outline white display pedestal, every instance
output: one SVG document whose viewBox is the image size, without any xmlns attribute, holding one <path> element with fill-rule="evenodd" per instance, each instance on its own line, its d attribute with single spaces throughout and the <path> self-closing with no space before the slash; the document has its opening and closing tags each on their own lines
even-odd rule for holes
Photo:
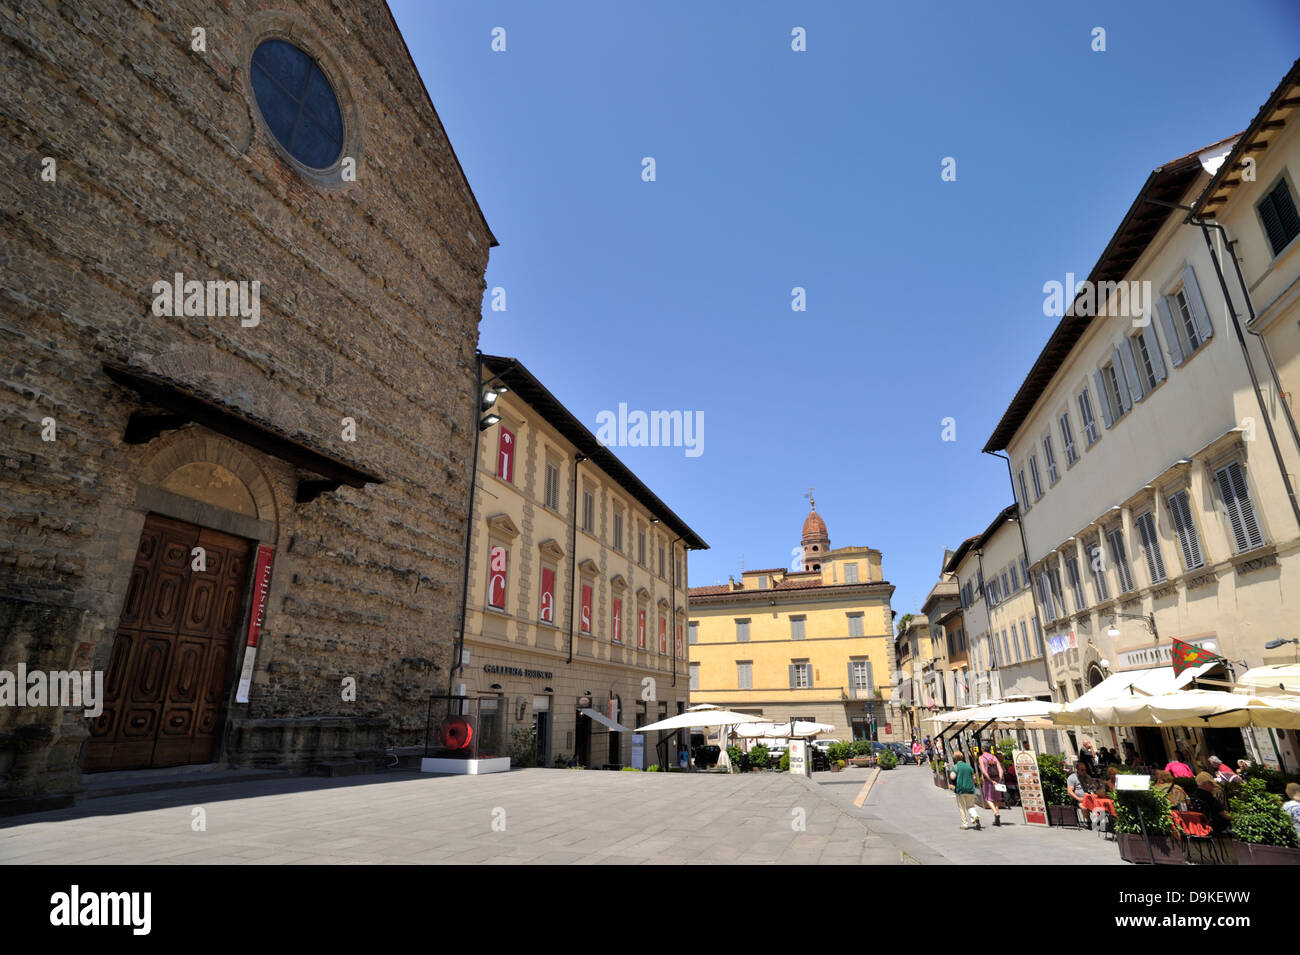
<svg viewBox="0 0 1300 955">
<path fill-rule="evenodd" d="M 475 775 L 510 771 L 510 757 L 496 757 L 483 759 L 421 758 L 421 771 L 427 773 Z"/>
</svg>

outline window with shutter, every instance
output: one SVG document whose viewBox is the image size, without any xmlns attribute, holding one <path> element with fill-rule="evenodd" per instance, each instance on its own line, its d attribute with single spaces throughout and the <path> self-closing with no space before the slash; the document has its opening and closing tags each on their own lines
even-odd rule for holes
<svg viewBox="0 0 1300 955">
<path fill-rule="evenodd" d="M 848 617 L 849 636 L 854 637 L 860 637 L 864 636 L 864 629 L 863 625 L 864 615 L 861 613 L 850 613 Z"/>
<path fill-rule="evenodd" d="M 1053 588 L 1054 599 L 1062 617 L 1068 614 L 1063 588 L 1061 582 L 1059 564 L 1050 569 L 1050 574 L 1049 581 Z"/>
<path fill-rule="evenodd" d="M 1165 332 L 1165 340 L 1173 366 L 1178 367 L 1183 363 L 1184 355 L 1177 323 L 1179 319 L 1174 316 L 1173 309 L 1177 305 L 1171 306 L 1171 297 L 1162 296 L 1156 300 L 1156 308 L 1163 328 Z"/>
<path fill-rule="evenodd" d="M 1069 413 L 1065 411 L 1058 420 L 1061 433 L 1063 444 L 1067 457 L 1067 467 L 1076 462 L 1078 456 L 1076 451 Z"/>
<path fill-rule="evenodd" d="M 1098 597 L 1098 602 L 1103 602 L 1109 599 L 1109 592 L 1105 574 L 1105 566 L 1104 557 L 1100 544 L 1100 538 L 1097 538 L 1087 549 L 1090 565 L 1090 569 L 1094 579 L 1094 584 Z"/>
<path fill-rule="evenodd" d="M 1138 379 L 1144 395 L 1150 393 L 1158 383 L 1154 362 L 1144 334 L 1139 333 L 1128 338 L 1129 349 L 1131 353 L 1130 359 L 1135 366 Z"/>
<path fill-rule="evenodd" d="M 1192 570 L 1202 567 L 1204 563 L 1197 532 L 1191 511 L 1188 490 L 1182 490 L 1170 496 L 1168 500 L 1168 509 L 1179 543 L 1184 570 Z"/>
<path fill-rule="evenodd" d="M 1112 428 L 1115 420 L 1115 416 L 1112 411 L 1112 400 L 1108 386 L 1101 370 L 1097 370 L 1094 374 L 1100 407 L 1106 429 Z"/>
<path fill-rule="evenodd" d="M 558 510 L 558 493 L 559 471 L 556 465 L 549 462 L 546 464 L 544 492 L 545 494 L 544 507 L 554 510 Z"/>
<path fill-rule="evenodd" d="M 1159 336 L 1153 324 L 1149 324 L 1139 334 L 1146 357 L 1149 360 L 1154 381 L 1153 388 L 1167 377 L 1167 373 L 1160 347 Z"/>
<path fill-rule="evenodd" d="M 1111 555 L 1117 570 L 1121 593 L 1127 593 L 1134 589 L 1134 583 L 1124 544 L 1122 529 L 1116 528 L 1107 533 L 1107 539 L 1110 545 Z"/>
<path fill-rule="evenodd" d="M 806 617 L 790 617 L 791 631 L 791 639 L 796 640 L 801 640 L 805 638 L 805 627 Z"/>
<path fill-rule="evenodd" d="M 752 689 L 752 661 L 738 661 L 737 666 L 737 680 L 739 689 Z"/>
<path fill-rule="evenodd" d="M 691 621 L 688 625 L 688 640 L 690 645 L 694 645 L 698 644 L 699 629 L 699 625 L 698 621 Z"/>
<path fill-rule="evenodd" d="M 1048 472 L 1049 482 L 1054 485 L 1059 479 L 1059 475 L 1052 441 L 1050 434 L 1043 437 L 1043 445 Z"/>
<path fill-rule="evenodd" d="M 1021 468 L 1018 472 L 1018 480 L 1020 491 L 1022 509 L 1027 511 L 1030 506 L 1029 496 L 1027 492 L 1024 472 Z"/>
<path fill-rule="evenodd" d="M 859 582 L 859 576 L 858 565 L 855 561 L 845 565 L 845 582 L 851 584 Z"/>
<path fill-rule="evenodd" d="M 1239 462 L 1233 463 L 1215 472 L 1216 479 L 1236 543 L 1238 553 L 1262 546 L 1264 542 L 1249 495 L 1243 470 Z"/>
<path fill-rule="evenodd" d="M 1166 572 L 1152 512 L 1147 511 L 1137 516 L 1136 521 L 1145 555 L 1151 581 L 1155 583 L 1165 580 Z"/>
<path fill-rule="evenodd" d="M 1088 388 L 1085 387 L 1078 395 L 1078 400 L 1086 441 L 1089 447 L 1099 439 L 1099 434 Z"/>
<path fill-rule="evenodd" d="M 1018 592 L 1021 587 L 1017 566 L 1013 563 L 1010 567 L 1011 592 Z"/>
<path fill-rule="evenodd" d="M 1116 360 L 1115 365 L 1121 374 L 1120 384 L 1122 395 L 1126 395 L 1129 399 L 1127 403 L 1129 408 L 1141 401 L 1146 395 L 1135 365 L 1132 351 L 1127 339 L 1120 345 L 1115 347 L 1114 354 Z"/>
<path fill-rule="evenodd" d="M 736 636 L 737 642 L 749 642 L 749 627 L 750 621 L 747 619 L 736 621 Z"/>
<path fill-rule="evenodd" d="M 1074 597 L 1076 607 L 1079 612 L 1087 606 L 1077 558 L 1069 557 L 1066 562 L 1067 574 Z"/>
<path fill-rule="evenodd" d="M 614 537 L 614 541 L 613 545 L 615 550 L 622 552 L 623 548 L 623 516 L 621 511 L 616 511 L 614 515 L 614 523 L 613 527 Z"/>
<path fill-rule="evenodd" d="M 1183 271 L 1183 293 L 1190 306 L 1193 322 L 1197 331 L 1199 343 L 1203 344 L 1213 336 L 1213 329 L 1206 304 L 1204 300 L 1193 268 L 1189 265 Z"/>
<path fill-rule="evenodd" d="M 1300 232 L 1300 218 L 1287 181 L 1284 177 L 1277 184 L 1256 207 L 1275 258 Z"/>
<path fill-rule="evenodd" d="M 1014 589 L 1009 586 L 1008 570 L 1004 570 L 1001 574 L 1001 590 L 1004 596 L 1004 598 L 1014 593 Z M 1010 571 L 1014 572 L 1013 567 Z"/>
<path fill-rule="evenodd" d="M 594 495 L 590 492 L 584 490 L 583 499 L 583 530 L 588 533 L 594 533 Z"/>
<path fill-rule="evenodd" d="M 1043 497 L 1043 491 L 1037 461 L 1035 455 L 1031 455 L 1029 459 L 1029 464 L 1031 476 L 1035 497 L 1035 502 Z"/>
<path fill-rule="evenodd" d="M 699 670 L 700 664 L 696 663 L 690 663 L 690 691 L 697 691 L 700 689 L 699 682 Z"/>
<path fill-rule="evenodd" d="M 1027 650 L 1026 656 L 1031 657 L 1041 655 L 1041 646 L 1031 645 L 1025 621 L 1023 620 L 1019 623 L 1022 640 Z"/>
</svg>

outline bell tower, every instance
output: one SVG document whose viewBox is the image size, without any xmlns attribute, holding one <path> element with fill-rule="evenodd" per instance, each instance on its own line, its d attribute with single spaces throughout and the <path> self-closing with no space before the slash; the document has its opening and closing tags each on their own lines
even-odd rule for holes
<svg viewBox="0 0 1300 955">
<path fill-rule="evenodd" d="M 815 510 L 815 501 L 810 490 L 810 512 L 803 525 L 801 540 L 803 555 L 803 570 L 808 571 L 820 571 L 822 557 L 830 550 L 830 542 L 826 525 L 821 517 Z"/>
</svg>

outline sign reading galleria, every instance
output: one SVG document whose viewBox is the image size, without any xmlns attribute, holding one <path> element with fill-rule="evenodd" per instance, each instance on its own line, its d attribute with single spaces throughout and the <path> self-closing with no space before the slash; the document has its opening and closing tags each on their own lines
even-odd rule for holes
<svg viewBox="0 0 1300 955">
<path fill-rule="evenodd" d="M 484 665 L 483 672 L 488 673 L 549 680 L 553 678 L 553 671 L 545 671 L 508 666 L 492 665 Z"/>
</svg>

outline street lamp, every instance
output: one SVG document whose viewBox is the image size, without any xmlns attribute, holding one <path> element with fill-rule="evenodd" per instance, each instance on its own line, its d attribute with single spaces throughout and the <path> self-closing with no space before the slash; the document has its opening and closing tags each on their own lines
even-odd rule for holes
<svg viewBox="0 0 1300 955">
<path fill-rule="evenodd" d="M 1289 643 L 1297 645 L 1297 662 L 1300 662 L 1300 638 L 1280 638 L 1269 641 L 1264 645 L 1266 649 L 1277 649 Z"/>
<path fill-rule="evenodd" d="M 1141 615 L 1137 614 L 1128 614 L 1116 612 L 1112 614 L 1112 620 L 1111 625 L 1107 632 L 1108 637 L 1113 638 L 1121 637 L 1121 633 L 1117 625 L 1118 619 L 1128 619 L 1142 621 L 1155 640 L 1159 640 L 1154 614 Z"/>
</svg>

